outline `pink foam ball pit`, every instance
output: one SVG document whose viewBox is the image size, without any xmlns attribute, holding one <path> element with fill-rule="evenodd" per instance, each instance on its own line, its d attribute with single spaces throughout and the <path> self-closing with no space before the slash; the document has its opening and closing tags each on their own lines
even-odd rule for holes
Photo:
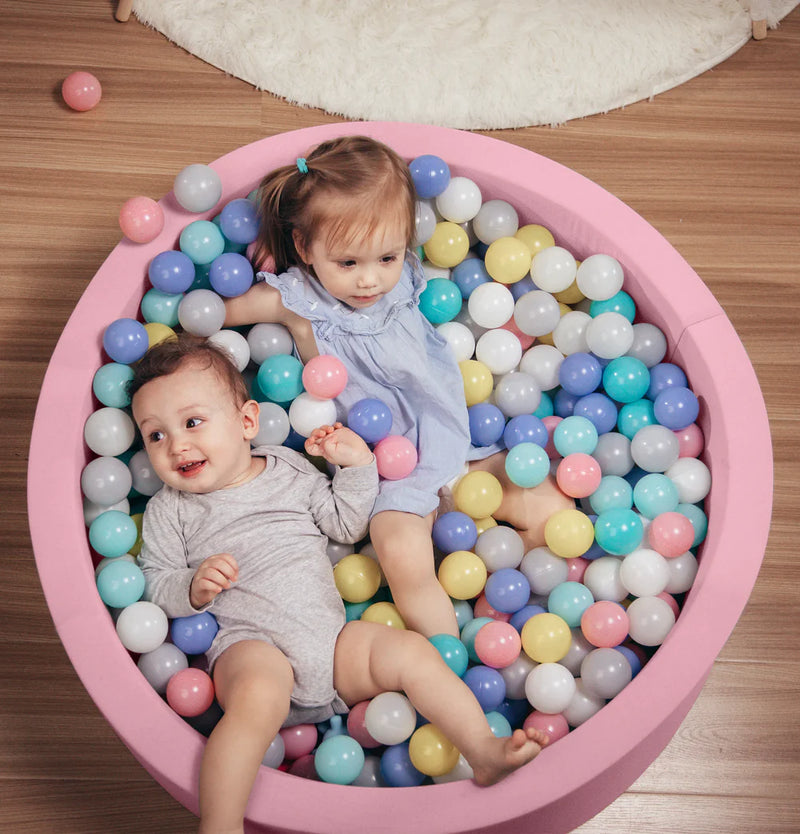
<svg viewBox="0 0 800 834">
<path fill-rule="evenodd" d="M 624 791 L 661 752 L 687 714 L 746 603 L 763 558 L 771 513 L 772 459 L 766 408 L 746 352 L 719 304 L 688 264 L 654 228 L 618 199 L 580 175 L 532 152 L 485 136 L 429 126 L 379 122 L 331 124 L 277 135 L 240 148 L 211 164 L 221 178 L 225 201 L 248 194 L 265 171 L 301 156 L 317 142 L 342 134 L 365 133 L 387 142 L 409 160 L 426 153 L 444 158 L 453 173 L 478 182 L 486 198 L 508 200 L 518 211 L 521 223 L 543 224 L 579 259 L 602 252 L 617 257 L 625 272 L 625 289 L 635 298 L 640 317 L 661 327 L 669 342 L 668 360 L 681 365 L 700 399 L 698 422 L 706 442 L 702 457 L 713 473 L 713 487 L 705 503 L 711 524 L 701 549 L 697 577 L 671 633 L 636 678 L 604 708 L 503 782 L 487 790 L 466 781 L 404 789 L 360 788 L 300 779 L 273 769 L 260 769 L 248 809 L 248 830 L 264 832 L 314 832 L 380 830 L 386 834 L 567 832 L 591 818 Z M 106 359 L 101 349 L 103 328 L 119 317 L 136 317 L 146 286 L 147 263 L 167 245 L 175 246 L 188 217 L 170 196 L 161 201 L 166 223 L 160 240 L 138 245 L 123 239 L 104 262 L 76 307 L 55 350 L 43 384 L 32 436 L 29 464 L 29 520 L 40 579 L 60 638 L 92 699 L 144 767 L 178 800 L 197 811 L 197 774 L 205 739 L 169 708 L 140 673 L 116 635 L 111 616 L 97 594 L 78 483 L 91 454 L 81 441 L 84 422 L 94 409 L 91 379 Z"/>
</svg>

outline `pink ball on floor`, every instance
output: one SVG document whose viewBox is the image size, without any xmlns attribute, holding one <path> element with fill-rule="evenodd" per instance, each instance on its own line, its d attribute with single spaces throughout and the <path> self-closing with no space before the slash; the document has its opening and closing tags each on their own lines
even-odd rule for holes
<svg viewBox="0 0 800 834">
<path fill-rule="evenodd" d="M 174 711 L 184 717 L 192 717 L 200 715 L 210 707 L 214 698 L 214 686 L 211 678 L 207 673 L 199 669 L 189 667 L 178 672 L 169 679 L 166 691 L 167 702 Z"/>
<path fill-rule="evenodd" d="M 89 72 L 81 71 L 76 71 L 67 76 L 62 83 L 62 96 L 66 104 L 75 111 L 87 111 L 95 107 L 101 99 L 102 91 L 99 80 Z"/>
<path fill-rule="evenodd" d="M 689 518 L 678 512 L 664 512 L 655 517 L 649 525 L 647 533 L 649 543 L 652 548 L 666 558 L 673 558 L 681 555 L 691 548 L 695 534 L 693 525 Z"/>
<path fill-rule="evenodd" d="M 418 456 L 416 448 L 413 443 L 403 436 L 399 435 L 389 435 L 376 444 L 373 450 L 377 461 L 378 475 L 388 480 L 397 480 L 407 477 L 413 470 L 417 464 Z"/>
<path fill-rule="evenodd" d="M 587 497 L 593 493 L 599 485 L 602 477 L 602 472 L 598 463 L 591 455 L 580 452 L 576 452 L 567 455 L 562 459 L 557 468 L 556 478 L 559 488 L 567 495 L 574 498 L 580 498 Z"/>
<path fill-rule="evenodd" d="M 157 202 L 146 196 L 136 196 L 127 200 L 120 209 L 119 218 L 119 225 L 124 235 L 130 240 L 137 243 L 147 243 L 155 239 L 162 231 L 164 224 L 164 215 L 161 207 Z"/>
<path fill-rule="evenodd" d="M 348 375 L 345 366 L 339 359 L 331 355 L 321 354 L 307 361 L 302 373 L 302 381 L 306 391 L 310 394 L 321 399 L 331 399 L 337 397 L 344 389 L 347 383 Z"/>
</svg>

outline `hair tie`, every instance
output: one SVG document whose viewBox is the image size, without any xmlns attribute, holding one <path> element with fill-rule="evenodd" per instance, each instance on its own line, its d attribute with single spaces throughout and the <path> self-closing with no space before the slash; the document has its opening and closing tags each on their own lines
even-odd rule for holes
<svg viewBox="0 0 800 834">
<path fill-rule="evenodd" d="M 308 173 L 308 167 L 307 162 L 305 158 L 299 157 L 296 161 L 297 168 L 300 173 L 304 175 Z"/>
</svg>

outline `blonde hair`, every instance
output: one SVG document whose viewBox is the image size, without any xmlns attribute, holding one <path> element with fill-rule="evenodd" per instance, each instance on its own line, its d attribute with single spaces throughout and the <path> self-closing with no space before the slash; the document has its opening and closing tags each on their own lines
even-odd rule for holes
<svg viewBox="0 0 800 834">
<path fill-rule="evenodd" d="M 293 163 L 274 170 L 264 177 L 259 187 L 260 230 L 253 253 L 253 261 L 258 269 L 269 255 L 275 260 L 275 272 L 283 272 L 290 267 L 304 265 L 295 243 L 295 234 L 302 248 L 307 250 L 319 235 L 325 235 L 328 244 L 350 244 L 369 236 L 382 227 L 401 229 L 410 247 L 415 230 L 415 211 L 416 193 L 407 163 L 393 150 L 383 143 L 366 136 L 349 136 L 326 141 L 315 147 L 305 159 L 305 166 Z"/>
</svg>

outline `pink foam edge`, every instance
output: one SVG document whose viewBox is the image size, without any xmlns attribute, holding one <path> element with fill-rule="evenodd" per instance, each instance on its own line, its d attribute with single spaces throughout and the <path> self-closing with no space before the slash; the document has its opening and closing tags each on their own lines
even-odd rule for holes
<svg viewBox="0 0 800 834">
<path fill-rule="evenodd" d="M 149 244 L 119 243 L 98 271 L 74 311 L 55 350 L 42 387 L 31 440 L 28 485 L 29 520 L 36 562 L 51 615 L 74 667 L 97 706 L 142 765 L 180 802 L 197 811 L 196 780 L 204 739 L 172 711 L 149 686 L 118 639 L 110 616 L 97 594 L 81 504 L 80 473 L 91 456 L 81 441 L 84 421 L 97 406 L 90 391 L 94 371 L 107 360 L 102 350 L 102 332 L 114 318 L 137 315 L 149 262 L 158 252 L 176 247 L 180 231 L 193 219 L 208 219 L 229 199 L 246 195 L 269 168 L 290 162 L 321 140 L 354 132 L 372 135 L 392 145 L 407 159 L 429 152 L 446 159 L 453 174 L 475 178 L 487 199 L 508 199 L 520 213 L 521 223 L 542 223 L 580 259 L 598 251 L 616 256 L 626 272 L 625 289 L 633 295 L 642 318 L 661 326 L 670 341 L 670 358 L 683 366 L 702 405 L 699 421 L 708 441 L 704 457 L 715 478 L 708 504 L 710 523 L 696 582 L 672 633 L 637 678 L 603 710 L 502 783 L 486 790 L 467 782 L 413 788 L 371 789 L 315 783 L 262 767 L 247 811 L 251 829 L 279 832 L 324 832 L 368 828 L 389 834 L 414 830 L 422 834 L 569 831 L 600 811 L 628 787 L 664 748 L 696 699 L 716 657 L 732 631 L 746 603 L 763 559 L 771 515 L 772 459 L 768 421 L 757 379 L 740 340 L 714 297 L 677 251 L 638 214 L 605 190 L 575 172 L 527 150 L 485 136 L 422 125 L 378 122 L 333 124 L 280 134 L 238 149 L 211 163 L 223 181 L 223 196 L 215 211 L 192 215 L 179 207 L 171 193 L 160 201 L 166 218 L 162 234 Z"/>
</svg>

